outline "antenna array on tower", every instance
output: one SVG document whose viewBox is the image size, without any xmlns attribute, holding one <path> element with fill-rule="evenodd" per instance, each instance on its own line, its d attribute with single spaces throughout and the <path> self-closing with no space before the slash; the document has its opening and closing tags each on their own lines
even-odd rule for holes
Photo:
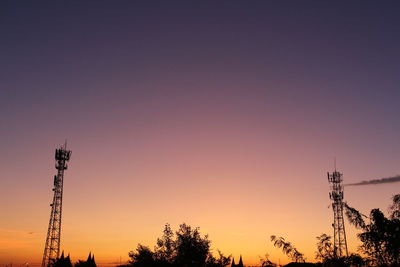
<svg viewBox="0 0 400 267">
<path fill-rule="evenodd" d="M 63 184 L 64 174 L 64 170 L 68 169 L 67 163 L 70 159 L 71 155 L 71 151 L 66 149 L 66 143 L 55 151 L 55 157 L 56 163 L 55 167 L 57 170 L 57 175 L 54 176 L 54 183 L 53 192 L 54 190 L 53 201 L 51 205 L 51 212 L 49 224 L 47 234 L 43 257 L 42 263 L 41 267 L 46 267 L 52 264 L 59 258 L 60 248 L 61 227 L 62 209 Z"/>
<path fill-rule="evenodd" d="M 331 200 L 333 201 L 332 206 L 334 214 L 334 221 L 333 225 L 334 231 L 334 252 L 336 257 L 348 256 L 348 252 L 347 245 L 344 222 L 343 213 L 343 199 L 344 195 L 342 182 L 343 180 L 343 176 L 341 172 L 336 171 L 336 165 L 335 167 L 335 171 L 327 174 L 329 183 L 331 184 L 331 191 L 329 194 Z"/>
</svg>

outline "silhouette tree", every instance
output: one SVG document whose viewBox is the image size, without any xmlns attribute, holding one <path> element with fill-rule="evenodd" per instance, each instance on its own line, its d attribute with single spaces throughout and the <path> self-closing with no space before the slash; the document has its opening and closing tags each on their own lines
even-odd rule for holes
<svg viewBox="0 0 400 267">
<path fill-rule="evenodd" d="M 318 264 L 310 263 L 299 263 L 294 262 L 290 263 L 286 265 L 282 266 L 285 267 L 314 267 L 319 266 Z M 339 266 L 334 266 L 337 267 Z"/>
<path fill-rule="evenodd" d="M 269 255 L 267 252 L 264 257 L 265 258 L 260 257 L 260 261 L 261 267 L 276 267 L 277 265 L 271 261 L 269 259 Z"/>
<path fill-rule="evenodd" d="M 136 249 L 136 252 L 132 251 L 130 251 L 128 255 L 132 259 L 128 262 L 132 265 L 136 267 L 146 267 L 155 266 L 154 254 L 155 253 L 151 251 L 151 249 L 147 247 L 140 244 L 139 243 Z"/>
<path fill-rule="evenodd" d="M 365 228 L 366 225 L 364 220 L 363 217 L 366 218 L 368 217 L 361 213 L 357 210 L 351 207 L 345 202 L 344 201 L 345 213 L 345 214 L 349 222 L 355 226 L 357 228 L 361 229 Z"/>
<path fill-rule="evenodd" d="M 326 234 L 322 234 L 317 237 L 318 243 L 317 241 L 317 246 L 316 259 L 322 261 L 323 266 L 330 266 L 335 267 L 346 266 L 363 266 L 365 262 L 361 256 L 357 254 L 352 254 L 349 256 L 338 257 L 335 252 L 335 249 L 331 241 L 332 237 Z"/>
<path fill-rule="evenodd" d="M 321 235 L 317 237 L 318 243 L 317 241 L 317 246 L 316 259 L 325 262 L 327 261 L 335 258 L 335 254 L 334 247 L 331 240 L 332 237 L 326 234 L 321 234 Z"/>
<path fill-rule="evenodd" d="M 176 233 L 176 239 L 175 244 L 176 256 L 175 261 L 178 266 L 191 266 L 195 267 L 204 265 L 208 256 L 210 248 L 210 241 L 207 235 L 201 237 L 198 227 L 193 229 L 189 225 L 181 224 L 179 229 Z"/>
<path fill-rule="evenodd" d="M 393 203 L 389 208 L 390 214 L 389 218 L 386 218 L 384 214 L 378 209 L 371 210 L 369 218 L 369 224 L 366 223 L 358 211 L 350 207 L 346 204 L 345 206 L 346 210 L 346 215 L 351 223 L 357 228 L 363 231 L 357 235 L 362 243 L 360 247 L 361 251 L 367 255 L 372 263 L 379 266 L 400 266 L 400 221 L 399 217 L 400 211 L 400 195 L 398 194 L 392 197 Z"/>
<path fill-rule="evenodd" d="M 176 245 L 174 239 L 174 234 L 168 222 L 165 226 L 162 237 L 157 239 L 157 241 L 156 245 L 154 249 L 154 256 L 157 263 L 167 266 L 173 264 L 176 256 L 175 249 Z"/>
<path fill-rule="evenodd" d="M 350 266 L 359 267 L 363 266 L 367 263 L 366 262 L 359 254 L 356 254 L 352 253 L 352 254 L 345 258 L 345 263 Z"/>
<path fill-rule="evenodd" d="M 283 253 L 287 255 L 290 259 L 297 263 L 298 262 L 305 262 L 304 254 L 299 252 L 291 243 L 287 241 L 282 237 L 278 237 L 274 235 L 273 235 L 270 237 L 275 247 L 280 248 L 282 249 Z"/>
<path fill-rule="evenodd" d="M 216 258 L 211 254 L 213 253 L 209 253 L 206 262 L 206 266 L 209 267 L 223 267 L 229 265 L 231 261 L 231 255 L 227 256 L 224 256 L 222 252 L 219 249 L 218 251 L 219 256 L 220 257 Z"/>
<path fill-rule="evenodd" d="M 391 219 L 400 219 L 400 194 L 396 194 L 398 195 L 394 195 L 392 199 L 393 203 L 392 204 L 389 208 L 390 215 Z"/>
<path fill-rule="evenodd" d="M 153 252 L 149 247 L 139 244 L 136 251 L 130 251 L 129 256 L 131 259 L 128 264 L 135 267 L 145 267 L 149 266 L 160 267 L 186 267 L 190 266 L 195 267 L 223 267 L 229 265 L 230 263 L 231 256 L 226 257 L 218 250 L 219 257 L 215 258 L 210 251 L 210 241 L 207 235 L 201 236 L 199 227 L 193 228 L 186 224 L 181 224 L 178 231 L 177 230 L 174 234 L 169 224 L 166 224 L 161 238 L 158 238 Z"/>
</svg>

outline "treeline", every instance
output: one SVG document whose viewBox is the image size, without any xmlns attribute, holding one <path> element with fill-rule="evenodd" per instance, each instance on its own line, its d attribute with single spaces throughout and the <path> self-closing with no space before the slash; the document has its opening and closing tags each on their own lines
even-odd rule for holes
<svg viewBox="0 0 400 267">
<path fill-rule="evenodd" d="M 306 263 L 306 258 L 294 245 L 282 237 L 272 236 L 270 238 L 274 245 L 282 250 L 293 262 L 286 267 L 318 266 L 325 267 L 360 267 L 364 266 L 385 267 L 400 267 L 400 193 L 392 197 L 392 203 L 389 207 L 389 213 L 387 217 L 378 209 L 373 209 L 368 216 L 362 215 L 359 211 L 345 203 L 345 215 L 350 223 L 360 230 L 357 235 L 361 243 L 359 249 L 363 256 L 354 253 L 344 257 L 338 256 L 337 250 L 332 241 L 332 237 L 326 234 L 322 234 L 317 237 L 317 249 L 315 258 L 318 263 Z M 139 243 L 136 250 L 129 252 L 129 262 L 125 265 L 121 265 L 118 267 L 224 267 L 231 264 L 231 255 L 226 256 L 219 250 L 212 254 L 211 243 L 207 235 L 202 236 L 198 227 L 194 228 L 184 223 L 179 226 L 178 231 L 173 232 L 169 224 L 166 224 L 162 236 L 158 238 L 154 250 Z M 88 258 L 85 262 L 80 260 L 74 264 L 74 267 L 97 267 L 94 258 L 90 253 Z M 55 267 L 73 267 L 69 257 L 65 257 L 63 252 L 61 258 L 51 265 Z M 267 253 L 265 258 L 260 261 L 261 267 L 277 267 L 278 265 L 269 260 Z"/>
<path fill-rule="evenodd" d="M 344 203 L 345 213 L 348 221 L 360 231 L 357 236 L 361 242 L 359 249 L 363 256 L 353 253 L 348 256 L 338 256 L 337 249 L 332 242 L 332 237 L 326 234 L 322 234 L 317 237 L 317 246 L 316 259 L 320 262 L 314 265 L 321 266 L 332 267 L 367 266 L 390 267 L 400 267 L 400 194 L 392 196 L 392 204 L 388 207 L 389 215 L 387 218 L 383 212 L 378 209 L 373 209 L 367 217 L 354 208 L 350 207 L 347 203 Z M 283 253 L 296 263 L 305 263 L 304 254 L 299 252 L 293 245 L 282 237 L 271 236 L 271 240 L 275 246 L 282 249 Z M 267 259 L 265 266 L 277 266 Z"/>
<path fill-rule="evenodd" d="M 270 238 L 274 245 L 282 250 L 293 262 L 285 266 L 299 266 L 346 267 L 355 266 L 400 267 L 400 193 L 392 197 L 392 203 L 389 208 L 389 214 L 387 218 L 380 209 L 373 209 L 367 217 L 345 203 L 344 205 L 346 217 L 350 223 L 360 230 L 357 236 L 361 242 L 359 249 L 363 256 L 352 252 L 349 256 L 339 256 L 330 236 L 324 233 L 317 237 L 317 249 L 315 258 L 318 263 L 306 263 L 306 258 L 293 244 L 281 237 L 274 236 Z M 146 246 L 139 244 L 135 251 L 129 251 L 130 262 L 120 267 L 147 267 L 151 266 L 174 267 L 221 267 L 228 266 L 231 262 L 231 256 L 226 256 L 218 250 L 217 256 L 212 255 L 210 247 L 210 241 L 207 235 L 201 236 L 199 229 L 182 223 L 175 234 L 166 223 L 162 237 L 157 239 L 157 243 L 153 250 Z M 268 253 L 260 262 L 261 267 L 274 267 L 279 266 L 268 259 Z"/>
<path fill-rule="evenodd" d="M 158 238 L 155 246 L 153 250 L 146 246 L 139 244 L 135 251 L 130 251 L 129 254 L 130 260 L 128 264 L 119 267 L 148 267 L 152 266 L 157 267 L 213 267 L 221 267 L 229 265 L 231 261 L 231 256 L 225 256 L 221 251 L 217 250 L 217 256 L 214 256 L 211 251 L 211 242 L 207 235 L 203 236 L 201 235 L 198 227 L 194 228 L 184 223 L 180 225 L 179 230 L 174 233 L 169 224 L 166 224 L 163 233 L 162 237 Z"/>
</svg>

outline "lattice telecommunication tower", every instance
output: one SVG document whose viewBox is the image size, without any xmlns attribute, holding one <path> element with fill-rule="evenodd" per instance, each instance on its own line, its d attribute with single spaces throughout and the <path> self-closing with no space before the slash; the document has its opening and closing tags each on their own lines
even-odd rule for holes
<svg viewBox="0 0 400 267">
<path fill-rule="evenodd" d="M 343 206 L 344 208 L 343 199 L 344 195 L 342 181 L 343 181 L 343 177 L 342 173 L 338 172 L 335 167 L 335 171 L 331 173 L 328 172 L 328 180 L 331 185 L 331 191 L 329 194 L 330 198 L 332 201 L 332 207 L 334 214 L 334 221 L 333 225 L 334 231 L 334 252 L 336 257 L 348 256 L 348 252 L 347 245 L 345 229 L 343 213 Z"/>
<path fill-rule="evenodd" d="M 54 193 L 53 200 L 52 204 L 50 204 L 51 208 L 51 212 L 47 235 L 46 240 L 43 257 L 42 263 L 41 267 L 47 267 L 54 263 L 59 257 L 60 251 L 61 222 L 62 216 L 62 205 L 63 187 L 64 171 L 68 168 L 67 163 L 70 159 L 71 155 L 71 151 L 66 149 L 66 143 L 55 151 L 55 159 L 56 163 L 55 167 L 57 170 L 57 175 L 54 176 L 54 185 L 53 189 Z"/>
</svg>

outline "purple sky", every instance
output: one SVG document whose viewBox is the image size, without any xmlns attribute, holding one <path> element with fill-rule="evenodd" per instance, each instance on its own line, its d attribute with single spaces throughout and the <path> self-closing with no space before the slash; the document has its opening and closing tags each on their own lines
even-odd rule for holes
<svg viewBox="0 0 400 267">
<path fill-rule="evenodd" d="M 281 234 L 297 243 L 314 245 L 316 236 L 331 229 L 326 171 L 331 171 L 335 156 L 347 183 L 393 176 L 399 173 L 400 146 L 399 137 L 400 61 L 399 6 L 398 2 L 355 1 L 318 2 L 222 1 L 181 2 L 167 1 L 141 3 L 134 1 L 14 2 L 0 2 L 0 180 L 0 208 L 10 220 L 0 223 L 0 229 L 27 230 L 40 233 L 33 243 L 26 244 L 26 254 L 33 259 L 40 258 L 48 218 L 53 168 L 52 150 L 67 138 L 73 154 L 66 182 L 66 211 L 65 246 L 76 255 L 83 255 L 90 249 L 106 254 L 102 249 L 112 242 L 117 251 L 103 257 L 105 262 L 125 254 L 139 243 L 154 240 L 165 222 L 171 222 L 174 228 L 183 221 L 204 227 L 226 253 L 242 254 L 253 262 L 267 250 L 276 260 L 279 256 L 266 242 L 267 234 Z M 272 225 L 253 227 L 257 232 L 234 236 L 224 235 L 222 222 L 234 213 L 251 218 L 259 216 L 257 208 L 264 209 L 261 203 L 271 203 L 272 217 L 288 221 L 298 220 L 305 214 L 316 216 L 313 222 L 305 222 L 305 237 L 290 231 L 295 227 L 266 219 Z M 79 232 L 86 233 L 93 218 L 103 218 L 105 214 L 133 225 L 146 225 L 146 218 L 153 223 L 140 233 L 130 233 L 126 239 L 111 231 L 109 240 L 96 240 L 92 245 L 90 237 L 84 237 L 79 250 L 73 251 Z M 399 191 L 399 182 L 388 185 L 346 188 L 347 199 L 365 212 L 376 207 L 385 209 L 394 193 Z M 156 202 L 169 197 L 153 187 L 168 189 L 174 196 L 169 204 L 174 213 L 170 216 L 161 208 L 148 215 L 149 206 L 135 204 Z M 14 250 L 1 247 L 11 241 L 2 235 L 0 230 L 0 263 L 21 259 Z M 78 209 L 93 209 L 93 215 L 79 228 L 71 219 L 86 214 Z M 205 204 L 232 205 L 223 216 Z M 292 212 L 289 202 L 305 203 L 304 210 Z M 184 201 L 205 212 L 202 217 L 183 205 Z M 290 194 L 288 202 L 273 203 L 279 194 Z M 139 216 L 119 215 L 132 205 Z M 238 220 L 236 227 L 245 229 L 252 223 Z M 215 202 L 209 204 L 206 195 Z M 246 251 L 237 244 L 245 244 Z M 179 192 L 187 187 L 185 195 Z M 153 198 L 154 189 L 159 197 Z M 99 226 L 99 233 L 106 231 Z"/>
</svg>

